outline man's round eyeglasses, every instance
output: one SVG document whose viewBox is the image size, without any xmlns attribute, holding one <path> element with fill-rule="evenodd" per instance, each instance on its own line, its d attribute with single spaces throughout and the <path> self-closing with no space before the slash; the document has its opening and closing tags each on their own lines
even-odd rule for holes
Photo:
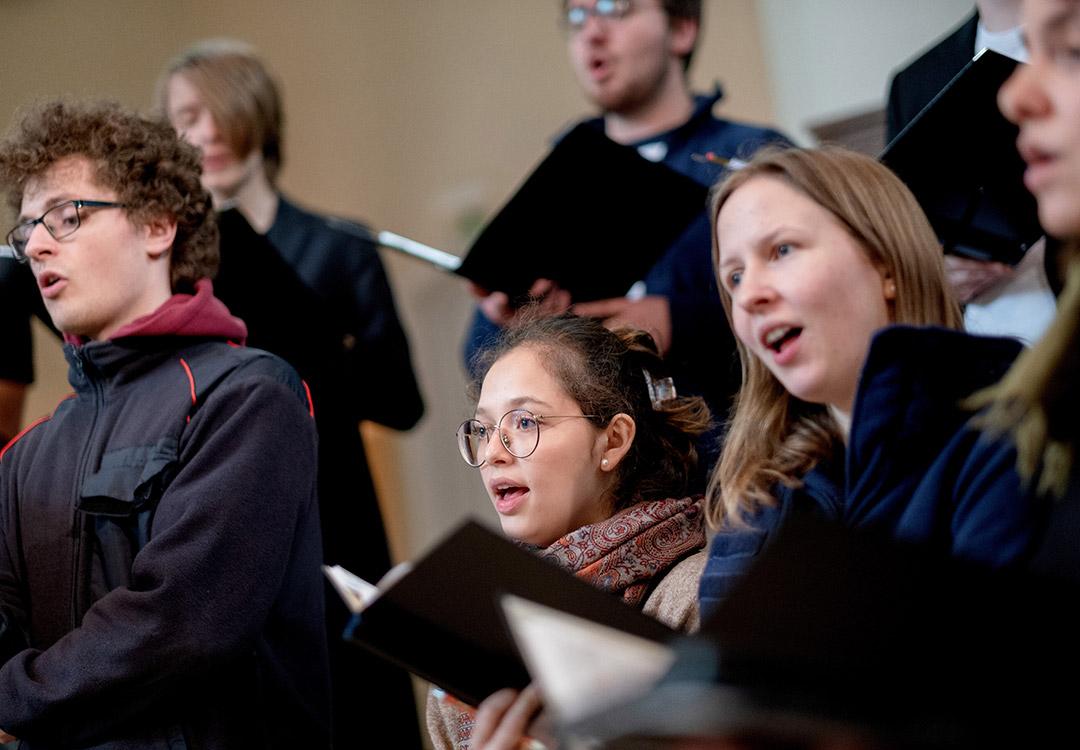
<svg viewBox="0 0 1080 750">
<path fill-rule="evenodd" d="M 564 21 L 568 29 L 576 31 L 582 29 L 587 22 L 589 17 L 594 17 L 600 19 L 617 19 L 626 16 L 631 8 L 631 0 L 596 0 L 592 5 L 570 4 L 566 5 Z"/>
<path fill-rule="evenodd" d="M 601 419 L 596 415 L 536 415 L 526 409 L 514 409 L 504 414 L 495 425 L 487 424 L 475 419 L 468 419 L 461 423 L 456 433 L 459 450 L 466 463 L 473 467 L 480 467 L 485 463 L 488 444 L 492 434 L 497 433 L 504 448 L 513 456 L 520 458 L 526 458 L 533 454 L 537 448 L 540 434 L 540 427 L 546 420 L 570 418 Z"/>
<path fill-rule="evenodd" d="M 8 233 L 7 238 L 16 258 L 23 263 L 27 260 L 26 249 L 32 232 L 38 224 L 42 224 L 53 238 L 57 240 L 67 238 L 80 228 L 82 218 L 80 208 L 127 208 L 126 204 L 108 201 L 86 200 L 69 200 L 52 207 L 38 218 L 20 223 Z"/>
</svg>

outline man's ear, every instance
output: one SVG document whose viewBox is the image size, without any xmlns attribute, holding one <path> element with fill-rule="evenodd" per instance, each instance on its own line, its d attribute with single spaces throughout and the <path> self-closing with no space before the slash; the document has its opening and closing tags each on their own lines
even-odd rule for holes
<svg viewBox="0 0 1080 750">
<path fill-rule="evenodd" d="M 142 229 L 147 251 L 151 258 L 157 258 L 170 251 L 176 238 L 177 224 L 174 218 L 164 216 L 149 219 Z"/>
<path fill-rule="evenodd" d="M 700 31 L 700 25 L 697 19 L 681 17 L 670 18 L 670 52 L 682 61 L 694 48 Z"/>
<path fill-rule="evenodd" d="M 601 471 L 613 471 L 629 451 L 636 434 L 636 424 L 632 417 L 624 413 L 619 413 L 612 418 L 604 431 L 605 446 L 601 456 Z"/>
</svg>

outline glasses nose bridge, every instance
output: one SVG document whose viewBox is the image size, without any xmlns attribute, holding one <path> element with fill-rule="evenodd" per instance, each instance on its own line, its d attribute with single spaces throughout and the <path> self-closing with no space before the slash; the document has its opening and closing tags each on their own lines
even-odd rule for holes
<svg viewBox="0 0 1080 750">
<path fill-rule="evenodd" d="M 46 222 L 46 216 L 42 216 L 31 223 L 27 232 L 23 250 L 23 254 L 28 258 L 32 257 L 41 250 L 47 248 L 51 248 L 57 241 L 56 236 Z"/>
<path fill-rule="evenodd" d="M 609 33 L 612 19 L 610 16 L 601 14 L 591 8 L 587 13 L 584 21 L 577 32 L 584 38 L 593 40 L 604 39 Z"/>
<path fill-rule="evenodd" d="M 509 449 L 510 440 L 502 430 L 502 418 L 499 423 L 489 426 L 487 435 L 487 439 L 484 444 L 484 459 L 485 463 L 492 463 L 497 461 L 504 462 L 515 455 Z"/>
</svg>

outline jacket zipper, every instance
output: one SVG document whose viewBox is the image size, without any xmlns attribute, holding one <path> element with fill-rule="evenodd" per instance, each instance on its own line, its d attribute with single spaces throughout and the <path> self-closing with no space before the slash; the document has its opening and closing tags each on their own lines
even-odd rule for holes
<svg viewBox="0 0 1080 750">
<path fill-rule="evenodd" d="M 98 420 L 102 391 L 99 381 L 90 374 L 92 363 L 84 358 L 83 351 L 75 351 L 74 360 L 80 381 L 85 380 L 91 387 L 91 402 L 92 408 L 90 425 L 88 429 L 83 451 L 76 469 L 72 503 L 72 517 L 73 549 L 71 585 L 71 629 L 79 627 L 81 617 L 79 595 L 80 588 L 82 544 L 84 531 L 80 523 L 79 503 L 87 465 L 94 446 L 93 438 Z"/>
</svg>

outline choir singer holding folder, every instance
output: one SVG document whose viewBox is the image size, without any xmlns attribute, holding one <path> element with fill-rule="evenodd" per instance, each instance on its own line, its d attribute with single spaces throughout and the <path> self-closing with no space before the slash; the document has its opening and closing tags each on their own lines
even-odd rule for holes
<svg viewBox="0 0 1080 750">
<path fill-rule="evenodd" d="M 571 64 L 585 96 L 602 114 L 585 122 L 617 143 L 634 147 L 643 158 L 663 164 L 707 187 L 722 174 L 723 168 L 700 159 L 709 152 L 725 158 L 746 156 L 765 143 L 787 142 L 779 132 L 713 117 L 712 109 L 722 94 L 692 96 L 686 74 L 700 31 L 702 5 L 700 0 L 571 0 L 561 5 Z M 575 313 L 604 319 L 609 325 L 628 324 L 650 332 L 672 366 L 682 392 L 702 395 L 713 410 L 725 411 L 738 382 L 733 366 L 734 342 L 724 317 L 711 268 L 708 222 L 704 210 L 666 250 L 644 278 L 644 294 L 581 303 L 549 279 L 536 279 L 530 291 L 545 313 L 559 313 L 572 305 Z M 516 309 L 506 294 L 473 287 L 480 302 L 465 345 L 466 360 L 516 317 Z M 660 216 L 588 216 L 589 220 L 617 225 L 660 220 Z M 549 219 L 591 211 L 588 204 L 567 212 L 550 212 Z"/>
<path fill-rule="evenodd" d="M 680 397 L 649 334 L 631 328 L 613 332 L 594 319 L 563 315 L 536 318 L 508 331 L 496 346 L 482 353 L 472 391 L 478 392 L 475 415 L 461 424 L 456 437 L 465 463 L 477 467 L 505 534 L 581 579 L 676 628 L 696 629 L 698 618 L 695 594 L 704 556 L 705 537 L 700 496 L 688 496 L 688 487 L 697 456 L 694 442 L 709 424 L 710 415 L 701 397 Z M 474 711 L 450 698 L 431 699 L 428 706 L 428 726 L 437 749 L 476 746 L 484 737 L 472 738 Z M 507 698 L 513 700 L 513 691 L 499 691 L 482 704 L 491 716 Z M 536 707 L 533 691 L 527 690 L 511 718 Z M 523 727 L 510 722 L 499 731 L 520 734 Z"/>
</svg>

